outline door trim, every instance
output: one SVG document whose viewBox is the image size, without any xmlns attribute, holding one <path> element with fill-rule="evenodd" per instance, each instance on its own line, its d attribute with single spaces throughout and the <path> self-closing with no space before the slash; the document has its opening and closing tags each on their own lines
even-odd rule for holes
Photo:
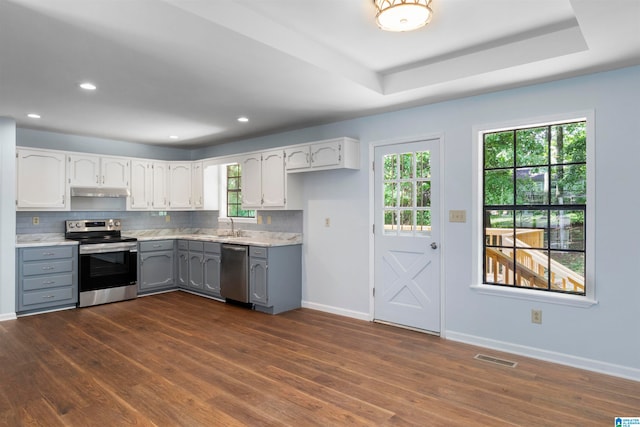
<svg viewBox="0 0 640 427">
<path fill-rule="evenodd" d="M 369 273 L 369 321 L 374 321 L 374 312 L 375 302 L 374 298 L 375 274 L 374 266 L 375 258 L 375 242 L 373 230 L 373 226 L 375 222 L 375 174 L 373 170 L 373 166 L 375 158 L 375 149 L 380 146 L 401 144 L 438 139 L 440 146 L 439 154 L 440 170 L 439 176 L 440 184 L 440 204 L 439 208 L 441 221 L 441 226 L 437 238 L 440 245 L 440 329 L 439 337 L 446 338 L 445 310 L 446 306 L 445 278 L 446 274 L 444 267 L 446 253 L 445 228 L 448 223 L 445 213 L 446 192 L 442 189 L 445 189 L 444 159 L 445 136 L 443 132 L 438 133 L 424 134 L 415 136 L 372 141 L 369 145 L 367 166 L 369 171 Z"/>
</svg>

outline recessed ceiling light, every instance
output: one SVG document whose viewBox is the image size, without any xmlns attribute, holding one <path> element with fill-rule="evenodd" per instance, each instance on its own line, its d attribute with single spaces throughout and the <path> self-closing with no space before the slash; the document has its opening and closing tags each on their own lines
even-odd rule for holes
<svg viewBox="0 0 640 427">
<path fill-rule="evenodd" d="M 175 139 L 173 140 L 178 139 L 180 138 L 176 135 L 171 135 L 170 134 L 169 139 Z"/>
<path fill-rule="evenodd" d="M 88 82 L 84 82 L 79 84 L 79 87 L 85 90 L 89 91 L 93 91 L 97 89 L 97 87 L 95 84 Z"/>
<path fill-rule="evenodd" d="M 34 113 L 31 113 L 27 114 L 27 117 L 34 119 L 40 119 L 41 117 L 41 115 Z"/>
<path fill-rule="evenodd" d="M 238 117 L 237 121 L 242 123 L 246 123 L 249 122 L 249 118 L 244 116 L 240 116 L 242 117 Z"/>
</svg>

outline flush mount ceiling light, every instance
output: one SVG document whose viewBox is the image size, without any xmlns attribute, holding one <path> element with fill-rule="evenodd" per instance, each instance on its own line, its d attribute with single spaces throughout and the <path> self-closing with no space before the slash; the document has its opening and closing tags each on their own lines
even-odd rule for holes
<svg viewBox="0 0 640 427">
<path fill-rule="evenodd" d="M 179 139 L 179 136 L 175 135 L 170 135 L 169 138 L 170 139 L 176 140 Z"/>
<path fill-rule="evenodd" d="M 97 89 L 97 87 L 95 84 L 88 82 L 83 82 L 79 84 L 79 87 L 84 90 L 91 91 L 93 91 Z"/>
<path fill-rule="evenodd" d="M 373 0 L 377 10 L 376 19 L 376 23 L 382 30 L 389 31 L 399 32 L 416 30 L 426 25 L 430 22 L 433 13 L 430 7 L 431 0 Z"/>
<path fill-rule="evenodd" d="M 28 116 L 26 117 L 28 117 L 32 119 L 40 119 L 41 117 L 41 115 L 34 113 L 30 113 L 26 115 Z"/>
<path fill-rule="evenodd" d="M 244 116 L 240 117 L 238 117 L 237 120 L 238 122 L 245 123 L 249 122 L 249 118 Z"/>
</svg>

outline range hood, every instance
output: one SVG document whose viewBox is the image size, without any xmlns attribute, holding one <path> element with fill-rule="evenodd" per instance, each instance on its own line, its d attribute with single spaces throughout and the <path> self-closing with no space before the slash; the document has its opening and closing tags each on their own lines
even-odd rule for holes
<svg viewBox="0 0 640 427">
<path fill-rule="evenodd" d="M 85 197 L 108 198 L 122 198 L 127 197 L 131 194 L 127 188 L 92 187 L 73 187 L 70 189 L 72 197 Z"/>
</svg>

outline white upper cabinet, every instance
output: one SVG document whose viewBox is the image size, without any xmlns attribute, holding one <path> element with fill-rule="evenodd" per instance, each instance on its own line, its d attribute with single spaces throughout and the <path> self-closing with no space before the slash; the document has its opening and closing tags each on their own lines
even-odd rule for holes
<svg viewBox="0 0 640 427">
<path fill-rule="evenodd" d="M 192 207 L 195 209 L 202 209 L 204 206 L 204 200 L 203 187 L 204 181 L 203 166 L 203 162 L 198 161 L 196 162 L 192 162 L 191 167 L 191 187 L 192 193 L 191 197 Z"/>
<path fill-rule="evenodd" d="M 67 210 L 69 198 L 66 183 L 66 153 L 45 150 L 17 148 L 17 188 L 16 209 L 21 210 Z"/>
<path fill-rule="evenodd" d="M 69 184 L 73 187 L 95 187 L 128 188 L 129 186 L 130 166 L 129 159 L 113 157 L 105 157 L 83 154 L 75 154 L 73 153 L 68 155 L 69 163 Z"/>
<path fill-rule="evenodd" d="M 169 162 L 169 192 L 169 209 L 190 209 L 192 196 L 191 189 L 191 162 Z"/>
<path fill-rule="evenodd" d="M 131 161 L 130 197 L 128 199 L 128 209 L 137 210 L 142 209 L 142 210 L 151 208 L 151 206 L 153 199 L 153 175 L 152 162 L 145 160 L 137 160 L 135 159 Z"/>
<path fill-rule="evenodd" d="M 262 153 L 254 153 L 243 157 L 240 163 L 242 170 L 242 207 L 245 209 L 258 209 L 262 207 Z"/>
<path fill-rule="evenodd" d="M 307 170 L 311 167 L 310 145 L 304 145 L 300 146 L 296 146 L 285 149 L 286 161 L 286 170 L 290 172 L 298 170 Z"/>
<path fill-rule="evenodd" d="M 152 180 L 153 184 L 151 209 L 158 210 L 168 209 L 168 164 L 165 162 L 152 162 Z"/>
<path fill-rule="evenodd" d="M 297 179 L 289 181 L 285 172 L 285 154 L 283 148 L 247 155 L 241 160 L 242 172 L 242 209 L 299 209 L 301 204 L 300 190 Z"/>
<path fill-rule="evenodd" d="M 342 169 L 359 169 L 360 165 L 359 140 L 344 137 L 316 142 L 302 145 L 288 147 L 285 149 L 286 157 L 286 168 L 287 172 L 305 172 L 319 170 Z"/>
</svg>

